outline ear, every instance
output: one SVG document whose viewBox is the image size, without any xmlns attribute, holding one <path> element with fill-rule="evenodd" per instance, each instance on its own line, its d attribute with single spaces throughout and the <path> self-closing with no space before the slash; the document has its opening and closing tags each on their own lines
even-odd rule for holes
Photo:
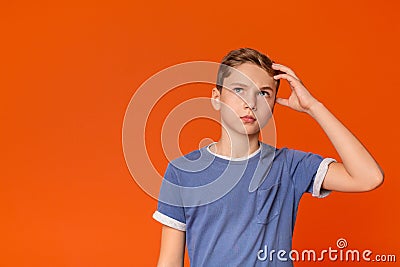
<svg viewBox="0 0 400 267">
<path fill-rule="evenodd" d="M 220 110 L 221 105 L 220 100 L 220 92 L 215 86 L 212 90 L 211 103 L 214 109 L 216 110 Z"/>
</svg>

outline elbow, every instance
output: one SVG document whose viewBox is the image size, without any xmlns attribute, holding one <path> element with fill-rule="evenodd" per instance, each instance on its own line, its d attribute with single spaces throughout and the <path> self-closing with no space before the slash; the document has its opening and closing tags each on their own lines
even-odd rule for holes
<svg viewBox="0 0 400 267">
<path fill-rule="evenodd" d="M 375 178 L 375 183 L 373 189 L 375 189 L 379 187 L 383 184 L 384 180 L 384 176 L 385 176 L 383 171 L 381 167 L 378 164 L 379 171 Z"/>
<path fill-rule="evenodd" d="M 376 178 L 376 181 L 373 183 L 371 191 L 372 190 L 373 190 L 379 187 L 383 184 L 384 180 L 384 175 L 379 176 L 381 177 Z"/>
<path fill-rule="evenodd" d="M 373 176 L 369 179 L 369 183 L 366 186 L 365 190 L 363 191 L 371 191 L 376 189 L 382 185 L 384 181 L 384 174 L 382 170 L 379 170 L 381 171 L 377 174 Z"/>
</svg>

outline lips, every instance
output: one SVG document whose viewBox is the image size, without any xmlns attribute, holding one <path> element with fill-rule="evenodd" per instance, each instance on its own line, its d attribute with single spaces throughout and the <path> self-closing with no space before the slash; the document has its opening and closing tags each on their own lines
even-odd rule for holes
<svg viewBox="0 0 400 267">
<path fill-rule="evenodd" d="M 245 116 L 240 117 L 243 122 L 248 123 L 252 123 L 257 120 L 252 116 L 251 115 L 247 115 Z"/>
</svg>

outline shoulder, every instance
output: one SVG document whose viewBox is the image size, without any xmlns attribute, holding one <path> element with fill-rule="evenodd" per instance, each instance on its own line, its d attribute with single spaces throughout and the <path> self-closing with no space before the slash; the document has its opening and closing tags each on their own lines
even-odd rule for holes
<svg viewBox="0 0 400 267">
<path fill-rule="evenodd" d="M 285 147 L 280 148 L 274 147 L 265 143 L 262 143 L 261 141 L 263 157 L 264 156 L 273 154 L 274 157 L 274 161 L 279 160 L 277 161 L 284 160 L 288 157 L 291 157 L 298 152 L 302 152 L 302 151 L 289 148 Z"/>
<path fill-rule="evenodd" d="M 198 160 L 199 159 L 201 158 L 203 148 L 201 149 L 194 150 L 182 156 L 176 158 L 171 161 L 170 160 L 170 164 L 174 165 L 185 162 Z"/>
<path fill-rule="evenodd" d="M 313 152 L 300 150 L 291 148 L 284 147 L 280 149 L 279 150 L 283 157 L 284 155 L 286 158 L 286 159 L 290 160 L 290 161 L 298 159 L 299 160 L 309 157 L 316 156 L 316 157 L 320 157 L 321 156 Z"/>
<path fill-rule="evenodd" d="M 294 162 L 298 162 L 308 158 L 318 158 L 322 159 L 323 158 L 319 155 L 312 152 L 286 147 L 276 148 L 264 143 L 260 143 L 263 145 L 263 151 L 268 151 L 263 153 L 265 154 L 269 154 L 273 153 L 274 155 L 274 161 L 275 163 L 280 162 L 288 164 L 290 164 Z"/>
<path fill-rule="evenodd" d="M 189 173 L 197 172 L 204 169 L 205 167 L 210 165 L 210 164 L 213 160 L 213 158 L 210 153 L 207 152 L 207 147 L 202 147 L 202 148 L 195 150 L 192 151 L 180 157 L 176 158 L 169 162 L 168 167 L 174 169 L 175 172 L 191 172 Z"/>
</svg>

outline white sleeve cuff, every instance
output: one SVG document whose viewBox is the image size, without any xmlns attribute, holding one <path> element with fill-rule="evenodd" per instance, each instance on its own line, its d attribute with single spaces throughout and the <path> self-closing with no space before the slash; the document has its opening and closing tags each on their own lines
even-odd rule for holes
<svg viewBox="0 0 400 267">
<path fill-rule="evenodd" d="M 159 212 L 160 211 L 155 211 L 152 217 L 159 222 L 165 225 L 178 230 L 182 231 L 186 231 L 186 224 L 179 221 L 168 216 L 164 214 Z"/>
<path fill-rule="evenodd" d="M 331 158 L 324 158 L 321 162 L 318 169 L 314 179 L 312 196 L 315 197 L 319 198 L 323 198 L 327 196 L 331 193 L 331 192 L 332 191 L 321 188 L 322 186 L 323 181 L 328 170 L 328 168 L 329 164 L 333 162 L 337 162 L 335 159 Z"/>
</svg>

